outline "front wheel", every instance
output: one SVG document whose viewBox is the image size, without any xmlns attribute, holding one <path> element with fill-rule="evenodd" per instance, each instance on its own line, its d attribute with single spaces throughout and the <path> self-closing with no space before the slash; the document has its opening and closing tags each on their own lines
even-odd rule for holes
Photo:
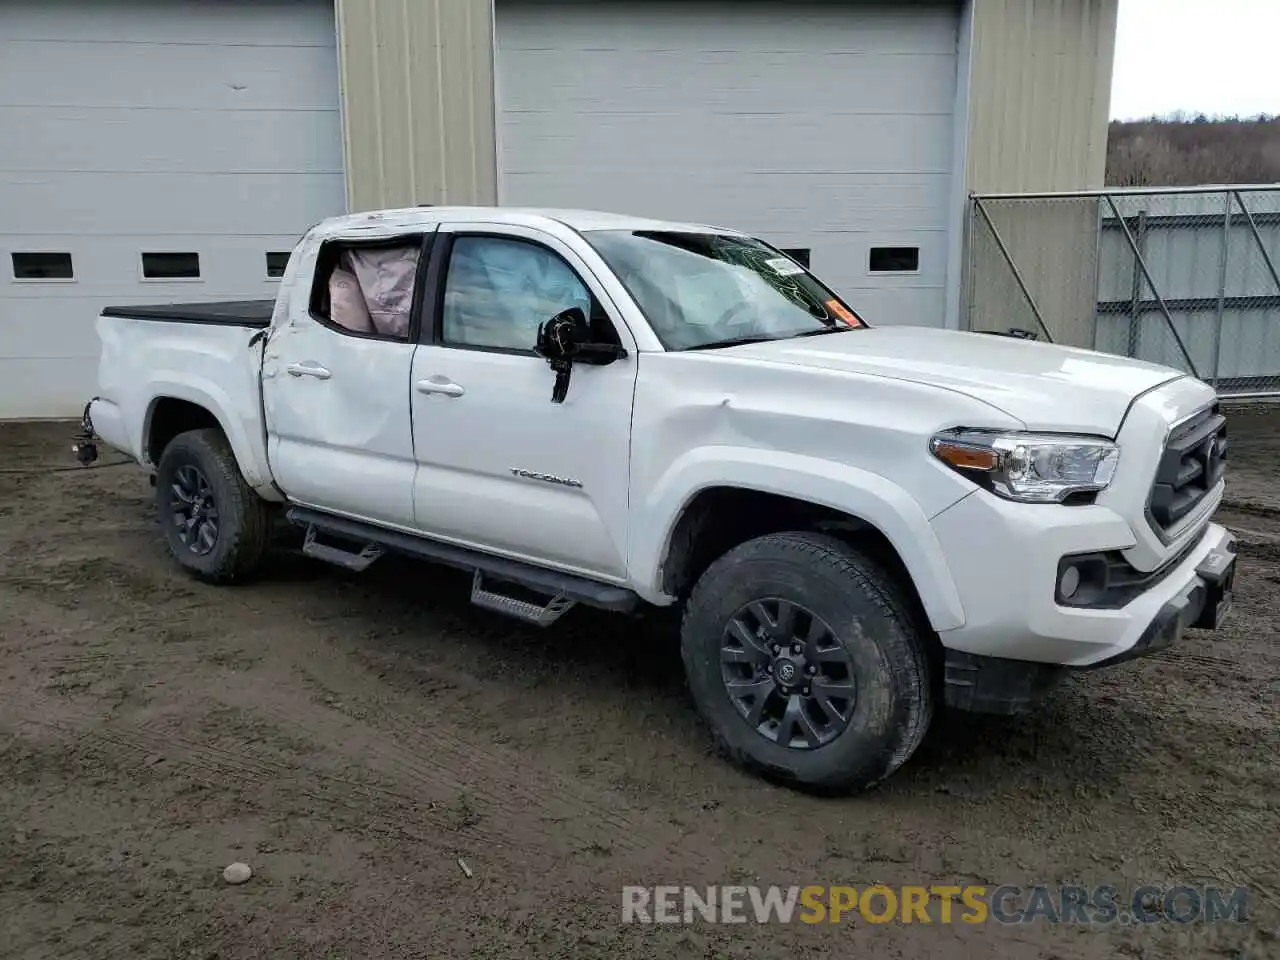
<svg viewBox="0 0 1280 960">
<path fill-rule="evenodd" d="M 916 750 L 932 717 L 933 697 L 925 627 L 917 622 L 898 582 L 873 560 L 835 536 L 797 532 L 768 535 L 738 546 L 713 563 L 698 581 L 688 602 L 682 628 L 682 653 L 693 698 L 724 752 L 739 764 L 768 776 L 809 788 L 850 792 L 867 788 L 892 773 Z"/>
<path fill-rule="evenodd" d="M 271 538 L 271 509 L 246 483 L 224 434 L 218 429 L 201 429 L 181 433 L 165 447 L 156 472 L 156 510 L 169 551 L 182 567 L 200 579 L 214 583 L 230 583 L 247 577 L 260 563 Z"/>
</svg>

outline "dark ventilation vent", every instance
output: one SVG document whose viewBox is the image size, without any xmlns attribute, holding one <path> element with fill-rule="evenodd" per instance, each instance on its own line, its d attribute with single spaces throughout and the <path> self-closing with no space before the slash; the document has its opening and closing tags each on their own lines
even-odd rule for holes
<svg viewBox="0 0 1280 960">
<path fill-rule="evenodd" d="M 22 280 L 74 280 L 72 257 L 69 252 L 13 252 L 11 256 L 14 279 Z"/>
<path fill-rule="evenodd" d="M 874 247 L 870 249 L 869 267 L 871 272 L 915 272 L 919 270 L 919 247 Z"/>
<path fill-rule="evenodd" d="M 183 279 L 197 279 L 201 276 L 198 252 L 145 252 L 141 254 L 143 278 L 148 279 L 166 280 Z"/>
<path fill-rule="evenodd" d="M 265 256 L 267 277 L 271 279 L 277 279 L 283 277 L 290 256 L 290 252 L 267 252 Z"/>
</svg>

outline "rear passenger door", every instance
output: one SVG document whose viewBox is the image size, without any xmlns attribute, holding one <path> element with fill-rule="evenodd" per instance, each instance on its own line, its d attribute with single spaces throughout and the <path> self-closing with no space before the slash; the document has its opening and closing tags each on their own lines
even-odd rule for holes
<svg viewBox="0 0 1280 960">
<path fill-rule="evenodd" d="M 573 249 L 558 238 L 531 227 L 443 225 L 434 251 L 429 284 L 434 293 L 411 374 L 414 442 L 418 465 L 413 502 L 418 529 L 429 536 L 602 579 L 624 578 L 627 541 L 630 422 L 637 360 L 634 342 L 595 276 Z M 574 365 L 566 401 L 551 403 L 555 374 L 533 351 L 539 324 L 561 311 L 577 305 L 591 318 L 595 338 L 622 344 L 627 355 L 606 366 Z"/>
<path fill-rule="evenodd" d="M 262 385 L 268 435 L 269 462 L 276 482 L 293 501 L 330 512 L 386 525 L 412 528 L 415 463 L 410 415 L 410 371 L 420 322 L 422 287 L 432 234 L 416 233 L 371 241 L 340 240 L 324 243 L 318 254 L 310 296 L 295 296 L 287 323 L 276 327 L 266 347 Z"/>
</svg>

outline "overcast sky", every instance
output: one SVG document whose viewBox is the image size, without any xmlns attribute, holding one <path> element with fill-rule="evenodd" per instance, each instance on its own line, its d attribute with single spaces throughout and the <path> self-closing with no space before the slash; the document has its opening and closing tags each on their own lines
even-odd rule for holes
<svg viewBox="0 0 1280 960">
<path fill-rule="evenodd" d="M 1280 0 L 1120 0 L 1112 105 L 1112 118 L 1125 119 L 1167 114 L 1179 110 L 1190 113 L 1255 115 L 1259 113 L 1280 114 Z"/>
</svg>

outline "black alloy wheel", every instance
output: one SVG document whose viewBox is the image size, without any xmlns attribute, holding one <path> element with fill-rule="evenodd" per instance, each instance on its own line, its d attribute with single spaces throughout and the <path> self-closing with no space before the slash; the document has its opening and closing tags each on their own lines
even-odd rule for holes
<svg viewBox="0 0 1280 960">
<path fill-rule="evenodd" d="M 806 750 L 827 745 L 845 730 L 857 702 L 853 662 L 849 652 L 823 620 L 800 603 L 778 598 L 750 601 L 735 613 L 725 630 L 720 655 L 722 677 L 726 691 L 742 718 L 761 736 L 786 748 Z"/>
<path fill-rule="evenodd" d="M 193 464 L 185 464 L 176 469 L 171 487 L 170 512 L 178 540 L 191 552 L 199 556 L 208 555 L 217 545 L 219 517 L 217 505 L 209 481 L 199 467 Z"/>
</svg>

